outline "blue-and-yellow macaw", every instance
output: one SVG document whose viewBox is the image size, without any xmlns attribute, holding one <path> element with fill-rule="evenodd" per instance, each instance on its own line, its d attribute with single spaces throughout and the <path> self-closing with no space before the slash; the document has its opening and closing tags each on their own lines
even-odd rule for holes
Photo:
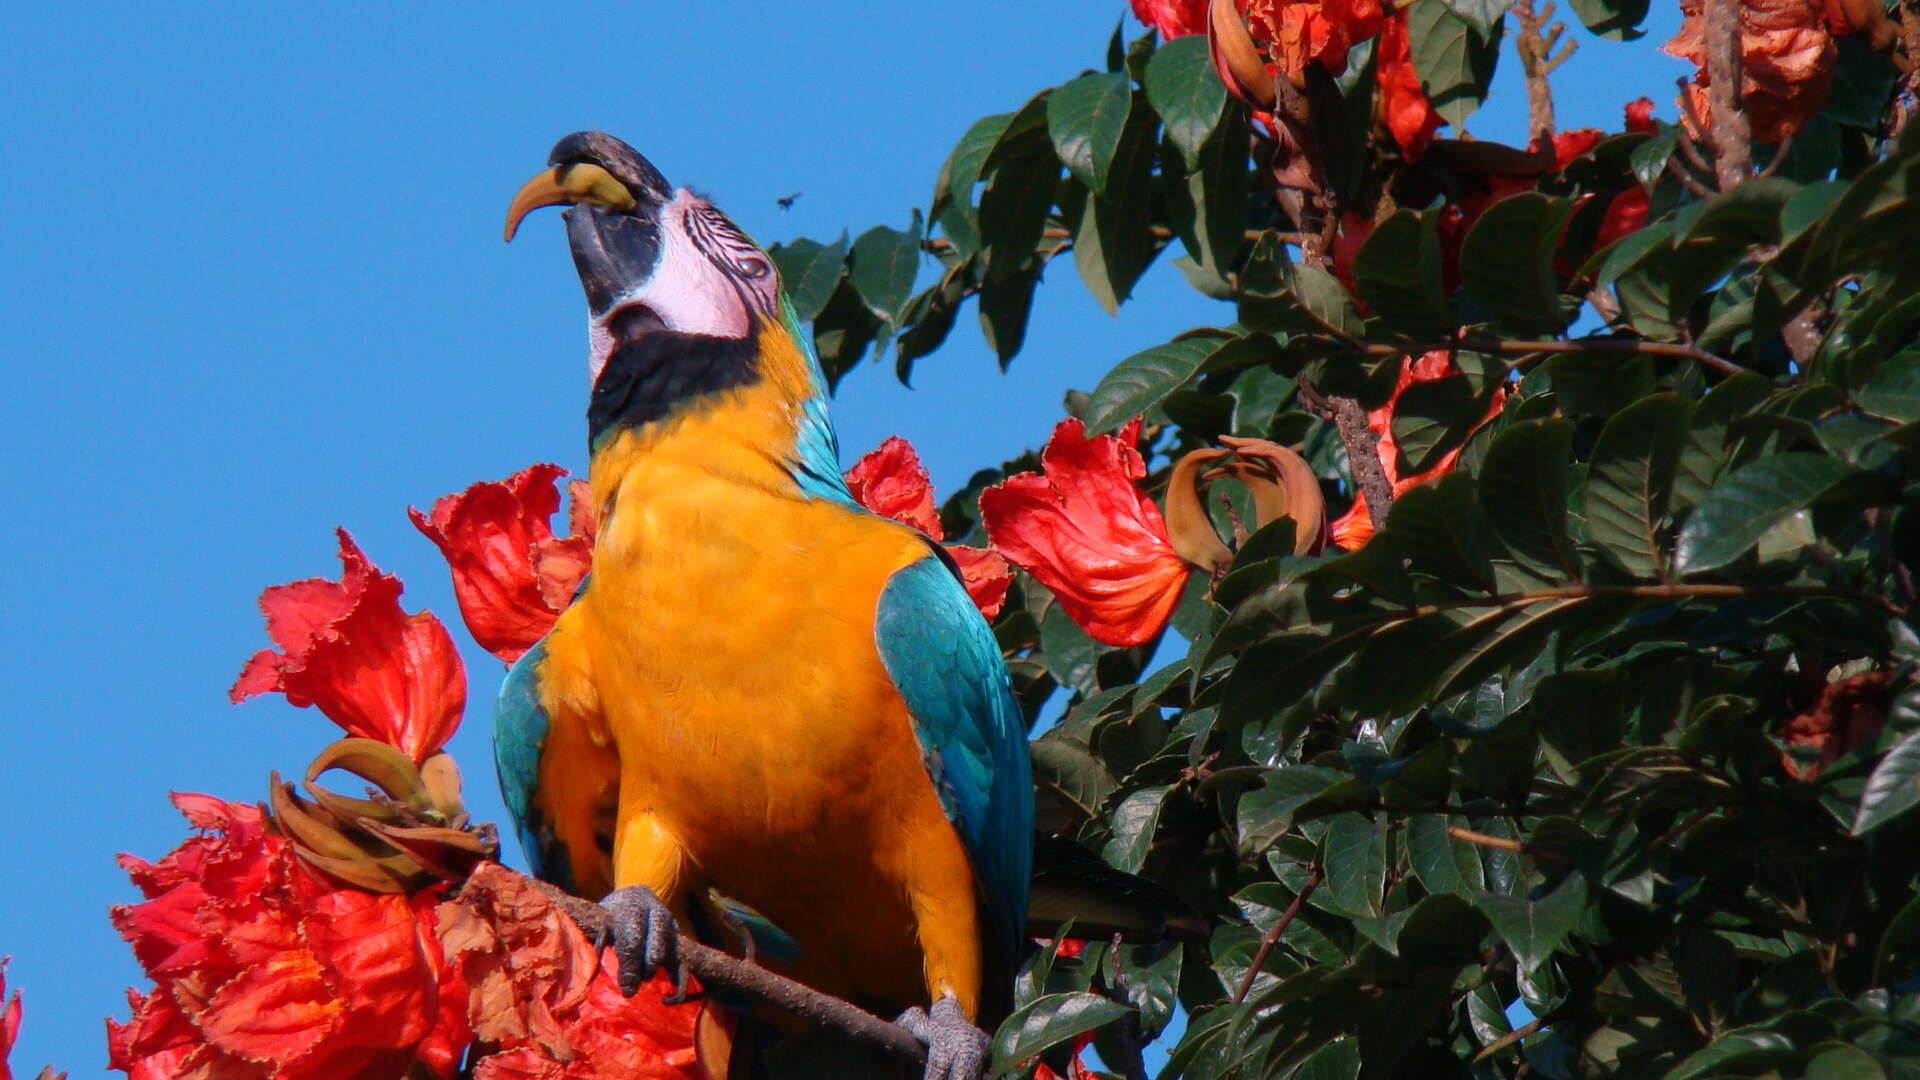
<svg viewBox="0 0 1920 1080">
<path fill-rule="evenodd" d="M 536 873 L 604 904 L 614 915 L 626 986 L 670 960 L 675 922 L 697 937 L 724 940 L 704 898 L 714 892 L 755 911 L 791 938 L 798 951 L 778 968 L 823 991 L 891 1012 L 929 1044 L 929 1074 L 970 1074 L 981 1066 L 986 1041 L 975 1026 L 1004 1012 L 1021 943 L 1032 855 L 1033 800 L 1023 720 L 996 642 L 939 546 L 915 530 L 863 510 L 843 483 L 822 373 L 768 256 L 701 195 L 671 188 L 655 167 L 619 139 L 590 131 L 565 137 L 509 210 L 508 235 L 533 207 L 566 203 L 567 235 L 590 308 L 589 481 L 600 518 L 592 573 L 549 634 L 511 668 L 497 710 L 496 753 L 504 795 Z"/>
</svg>

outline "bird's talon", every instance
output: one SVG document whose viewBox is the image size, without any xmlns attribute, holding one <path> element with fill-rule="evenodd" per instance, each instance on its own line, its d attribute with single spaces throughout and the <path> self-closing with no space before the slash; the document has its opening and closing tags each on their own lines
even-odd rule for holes
<svg viewBox="0 0 1920 1080">
<path fill-rule="evenodd" d="M 977 1080 L 984 1076 L 988 1063 L 989 1036 L 972 1024 L 953 996 L 947 994 L 926 1011 L 916 1007 L 901 1014 L 894 1022 L 927 1045 L 927 1060 L 923 1080 Z"/>
<path fill-rule="evenodd" d="M 670 911 L 652 891 L 644 886 L 634 885 L 615 890 L 600 901 L 600 907 L 608 914 L 607 936 L 611 936 L 619 960 L 618 983 L 623 995 L 631 997 L 657 971 L 666 970 L 673 974 L 677 983 L 684 985 L 686 974 L 681 968 L 678 955 L 678 927 Z"/>
</svg>

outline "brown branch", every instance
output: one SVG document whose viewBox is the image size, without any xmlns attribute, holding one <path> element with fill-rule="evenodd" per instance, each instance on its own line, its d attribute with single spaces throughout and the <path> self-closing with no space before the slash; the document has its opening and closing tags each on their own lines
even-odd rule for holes
<svg viewBox="0 0 1920 1080">
<path fill-rule="evenodd" d="M 764 1002 L 801 1019 L 837 1029 L 863 1045 L 924 1068 L 926 1047 L 908 1031 L 853 1005 L 698 942 L 682 934 L 678 942 L 679 955 L 685 965 L 706 987 L 722 989 Z M 576 922 L 589 939 L 601 940 L 610 930 L 607 915 L 597 904 L 572 895 L 546 882 L 532 882 Z"/>
<path fill-rule="evenodd" d="M 1720 192 L 1725 192 L 1745 181 L 1752 172 L 1750 123 L 1741 98 L 1743 76 L 1741 0 L 1704 0 L 1704 40 L 1711 126 L 1708 134 L 1713 145 L 1715 172 Z"/>
<path fill-rule="evenodd" d="M 1305 902 L 1319 886 L 1323 879 L 1323 869 L 1316 866 L 1307 882 L 1271 928 L 1264 934 L 1245 974 L 1232 999 L 1236 1005 L 1244 1001 L 1265 961 L 1282 934 L 1298 914 Z"/>
<path fill-rule="evenodd" d="M 1392 490 L 1379 456 L 1378 438 L 1367 424 L 1365 413 L 1354 399 L 1323 396 L 1310 379 L 1303 376 L 1297 379 L 1296 386 L 1302 403 L 1315 415 L 1334 424 L 1347 455 L 1355 486 L 1376 523 L 1385 521 L 1392 502 Z M 1398 350 L 1384 355 L 1399 355 L 1406 350 Z"/>
<path fill-rule="evenodd" d="M 1569 340 L 1466 340 L 1402 344 L 1362 343 L 1359 351 L 1370 356 L 1385 356 L 1452 349 L 1459 351 L 1499 354 L 1563 354 L 1596 352 L 1664 356 L 1691 360 L 1724 374 L 1736 374 L 1747 370 L 1739 365 L 1690 345 L 1619 338 L 1585 338 Z"/>
<path fill-rule="evenodd" d="M 1552 53 L 1564 30 L 1564 24 L 1547 25 L 1554 16 L 1554 4 L 1550 1 L 1536 13 L 1534 0 L 1515 0 L 1511 8 L 1520 25 L 1515 42 L 1525 76 L 1528 99 L 1530 144 L 1550 143 L 1556 127 L 1554 106 L 1548 74 L 1574 53 L 1576 42 L 1569 38 L 1557 58 Z"/>
<path fill-rule="evenodd" d="M 1840 599 L 1879 606 L 1895 614 L 1902 611 L 1889 597 L 1864 595 L 1826 587 L 1790 585 L 1748 586 L 1725 584 L 1662 584 L 1658 585 L 1581 585 L 1550 588 L 1425 604 L 1399 609 L 1398 618 L 1410 619 L 1466 608 L 1513 607 L 1553 600 L 1610 598 L 1659 600 L 1732 598 L 1744 596 L 1766 596 Z"/>
</svg>

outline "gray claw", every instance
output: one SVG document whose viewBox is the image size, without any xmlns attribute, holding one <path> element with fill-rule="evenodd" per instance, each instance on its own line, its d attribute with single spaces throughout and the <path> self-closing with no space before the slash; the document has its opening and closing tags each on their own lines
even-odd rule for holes
<svg viewBox="0 0 1920 1080">
<path fill-rule="evenodd" d="M 953 996 L 947 995 L 934 1003 L 929 1011 L 914 1007 L 901 1014 L 894 1022 L 928 1045 L 924 1080 L 977 1080 L 984 1075 L 988 1063 L 989 1037 L 972 1024 Z"/>
<path fill-rule="evenodd" d="M 676 997 L 684 997 L 689 974 L 682 968 L 678 952 L 679 929 L 669 909 L 649 888 L 638 884 L 615 890 L 600 901 L 599 905 L 607 914 L 612 941 L 620 962 L 618 982 L 623 994 L 630 997 L 657 971 L 665 969 L 671 974 L 676 986 Z"/>
</svg>

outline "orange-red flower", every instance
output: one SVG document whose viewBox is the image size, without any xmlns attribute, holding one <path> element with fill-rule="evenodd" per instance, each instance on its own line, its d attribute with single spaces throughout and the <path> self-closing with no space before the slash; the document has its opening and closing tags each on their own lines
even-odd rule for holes
<svg viewBox="0 0 1920 1080">
<path fill-rule="evenodd" d="M 1385 19 L 1376 48 L 1380 110 L 1384 121 L 1408 161 L 1418 161 L 1424 154 L 1442 120 L 1425 95 L 1411 59 L 1406 14 L 1403 10 Z"/>
<path fill-rule="evenodd" d="M 477 1062 L 476 1080 L 703 1080 L 698 1034 L 708 1022 L 699 1000 L 669 1006 L 662 999 L 672 985 L 662 972 L 629 999 L 620 994 L 615 978 L 618 963 L 610 949 L 602 956 L 575 923 L 525 878 L 491 863 L 481 865 L 463 886 L 460 899 L 440 906 L 440 938 L 471 990 L 470 1017 L 479 1042 L 497 1049 Z"/>
<path fill-rule="evenodd" d="M 1135 448 L 1140 423 L 1137 418 L 1118 434 L 1087 438 L 1080 419 L 1062 419 L 1042 453 L 1043 473 L 1021 473 L 981 493 L 980 511 L 993 547 L 1026 570 L 1053 592 L 1065 611 L 1092 637 L 1107 644 L 1129 646 L 1145 643 L 1161 630 L 1180 598 L 1189 570 L 1174 549 L 1158 508 L 1134 484 L 1145 475 L 1144 460 Z"/>
<path fill-rule="evenodd" d="M 402 583 L 373 566 L 344 529 L 338 530 L 343 573 L 340 580 L 310 579 L 267 588 L 259 597 L 269 636 L 282 651 L 262 649 L 249 660 L 229 693 L 235 703 L 261 693 L 278 690 L 296 707 L 316 706 L 350 734 L 387 742 L 420 761 L 442 748 L 457 727 L 465 704 L 466 682 L 462 664 L 446 628 L 429 611 L 408 616 L 399 605 Z"/>
<path fill-rule="evenodd" d="M 561 501 L 555 482 L 568 473 L 555 464 L 533 465 L 503 481 L 477 482 L 461 493 L 438 498 L 429 515 L 409 507 L 409 516 L 418 529 L 438 546 L 451 567 L 454 587 L 464 621 L 478 644 L 510 664 L 543 636 L 570 602 L 578 585 L 590 568 L 595 522 L 591 498 L 581 481 L 571 482 L 570 536 L 554 537 L 549 521 Z"/>
<path fill-rule="evenodd" d="M 1655 135 L 1658 130 L 1652 116 L 1654 104 L 1650 98 L 1641 97 L 1625 105 L 1625 132 Z"/>
<path fill-rule="evenodd" d="M 1401 372 L 1395 389 L 1387 402 L 1368 412 L 1368 426 L 1378 437 L 1378 453 L 1394 495 L 1453 470 L 1462 447 L 1449 450 L 1422 472 L 1404 477 L 1399 476 L 1399 453 L 1392 430 L 1394 411 L 1400 397 L 1413 383 L 1434 381 L 1456 373 L 1459 369 L 1447 351 L 1433 351 L 1416 360 L 1403 359 Z M 1356 493 L 1350 510 L 1330 524 L 1332 542 L 1343 550 L 1355 550 L 1372 538 L 1376 529 L 1365 500 Z M 1499 412 L 1508 391 L 1502 386 L 1492 394 L 1487 413 L 1473 426 L 1475 431 Z"/>
<path fill-rule="evenodd" d="M 1142 23 L 1155 29 L 1167 40 L 1206 31 L 1209 0 L 1131 0 L 1132 11 Z"/>
<path fill-rule="evenodd" d="M 1740 0 L 1742 73 L 1741 99 L 1750 119 L 1753 138 L 1773 144 L 1797 132 L 1825 103 L 1834 77 L 1837 52 L 1826 6 L 1822 0 Z M 1693 62 L 1699 70 L 1684 92 L 1700 122 L 1711 128 L 1703 5 L 1702 0 L 1681 0 L 1685 19 L 1679 32 L 1661 48 L 1669 54 Z"/>
<path fill-rule="evenodd" d="M 893 435 L 847 470 L 844 477 L 852 494 L 861 505 L 878 514 L 918 529 L 936 541 L 944 541 L 944 530 L 935 505 L 930 478 L 909 441 Z M 949 544 L 943 545 L 962 572 L 963 583 L 974 603 L 989 621 L 1000 612 L 1012 580 L 1012 570 L 1006 559 L 991 549 Z"/>
<path fill-rule="evenodd" d="M 139 1080 L 205 1075 L 244 1080 L 313 1080 L 344 1076 L 401 1075 L 417 1060 L 441 1077 L 451 1076 L 470 1037 L 463 1009 L 446 1007 L 445 999 L 465 1004 L 466 987 L 444 961 L 435 934 L 435 895 L 380 894 L 331 888 L 300 865 L 286 840 L 269 832 L 259 808 L 202 795 L 179 794 L 173 801 L 200 833 L 155 864 L 124 854 L 120 862 L 147 899 L 113 909 L 113 919 L 157 989 L 147 996 L 129 990 L 132 1019 L 124 1024 L 108 1019 L 109 1066 Z"/>
<path fill-rule="evenodd" d="M 1318 63 L 1330 73 L 1338 76 L 1346 71 L 1348 53 L 1353 46 L 1380 33 L 1387 18 L 1380 0 L 1308 0 L 1304 2 L 1285 2 L 1281 0 L 1243 0 L 1242 6 L 1256 39 L 1268 44 L 1273 59 L 1288 76 L 1297 80 L 1310 63 Z"/>
</svg>

